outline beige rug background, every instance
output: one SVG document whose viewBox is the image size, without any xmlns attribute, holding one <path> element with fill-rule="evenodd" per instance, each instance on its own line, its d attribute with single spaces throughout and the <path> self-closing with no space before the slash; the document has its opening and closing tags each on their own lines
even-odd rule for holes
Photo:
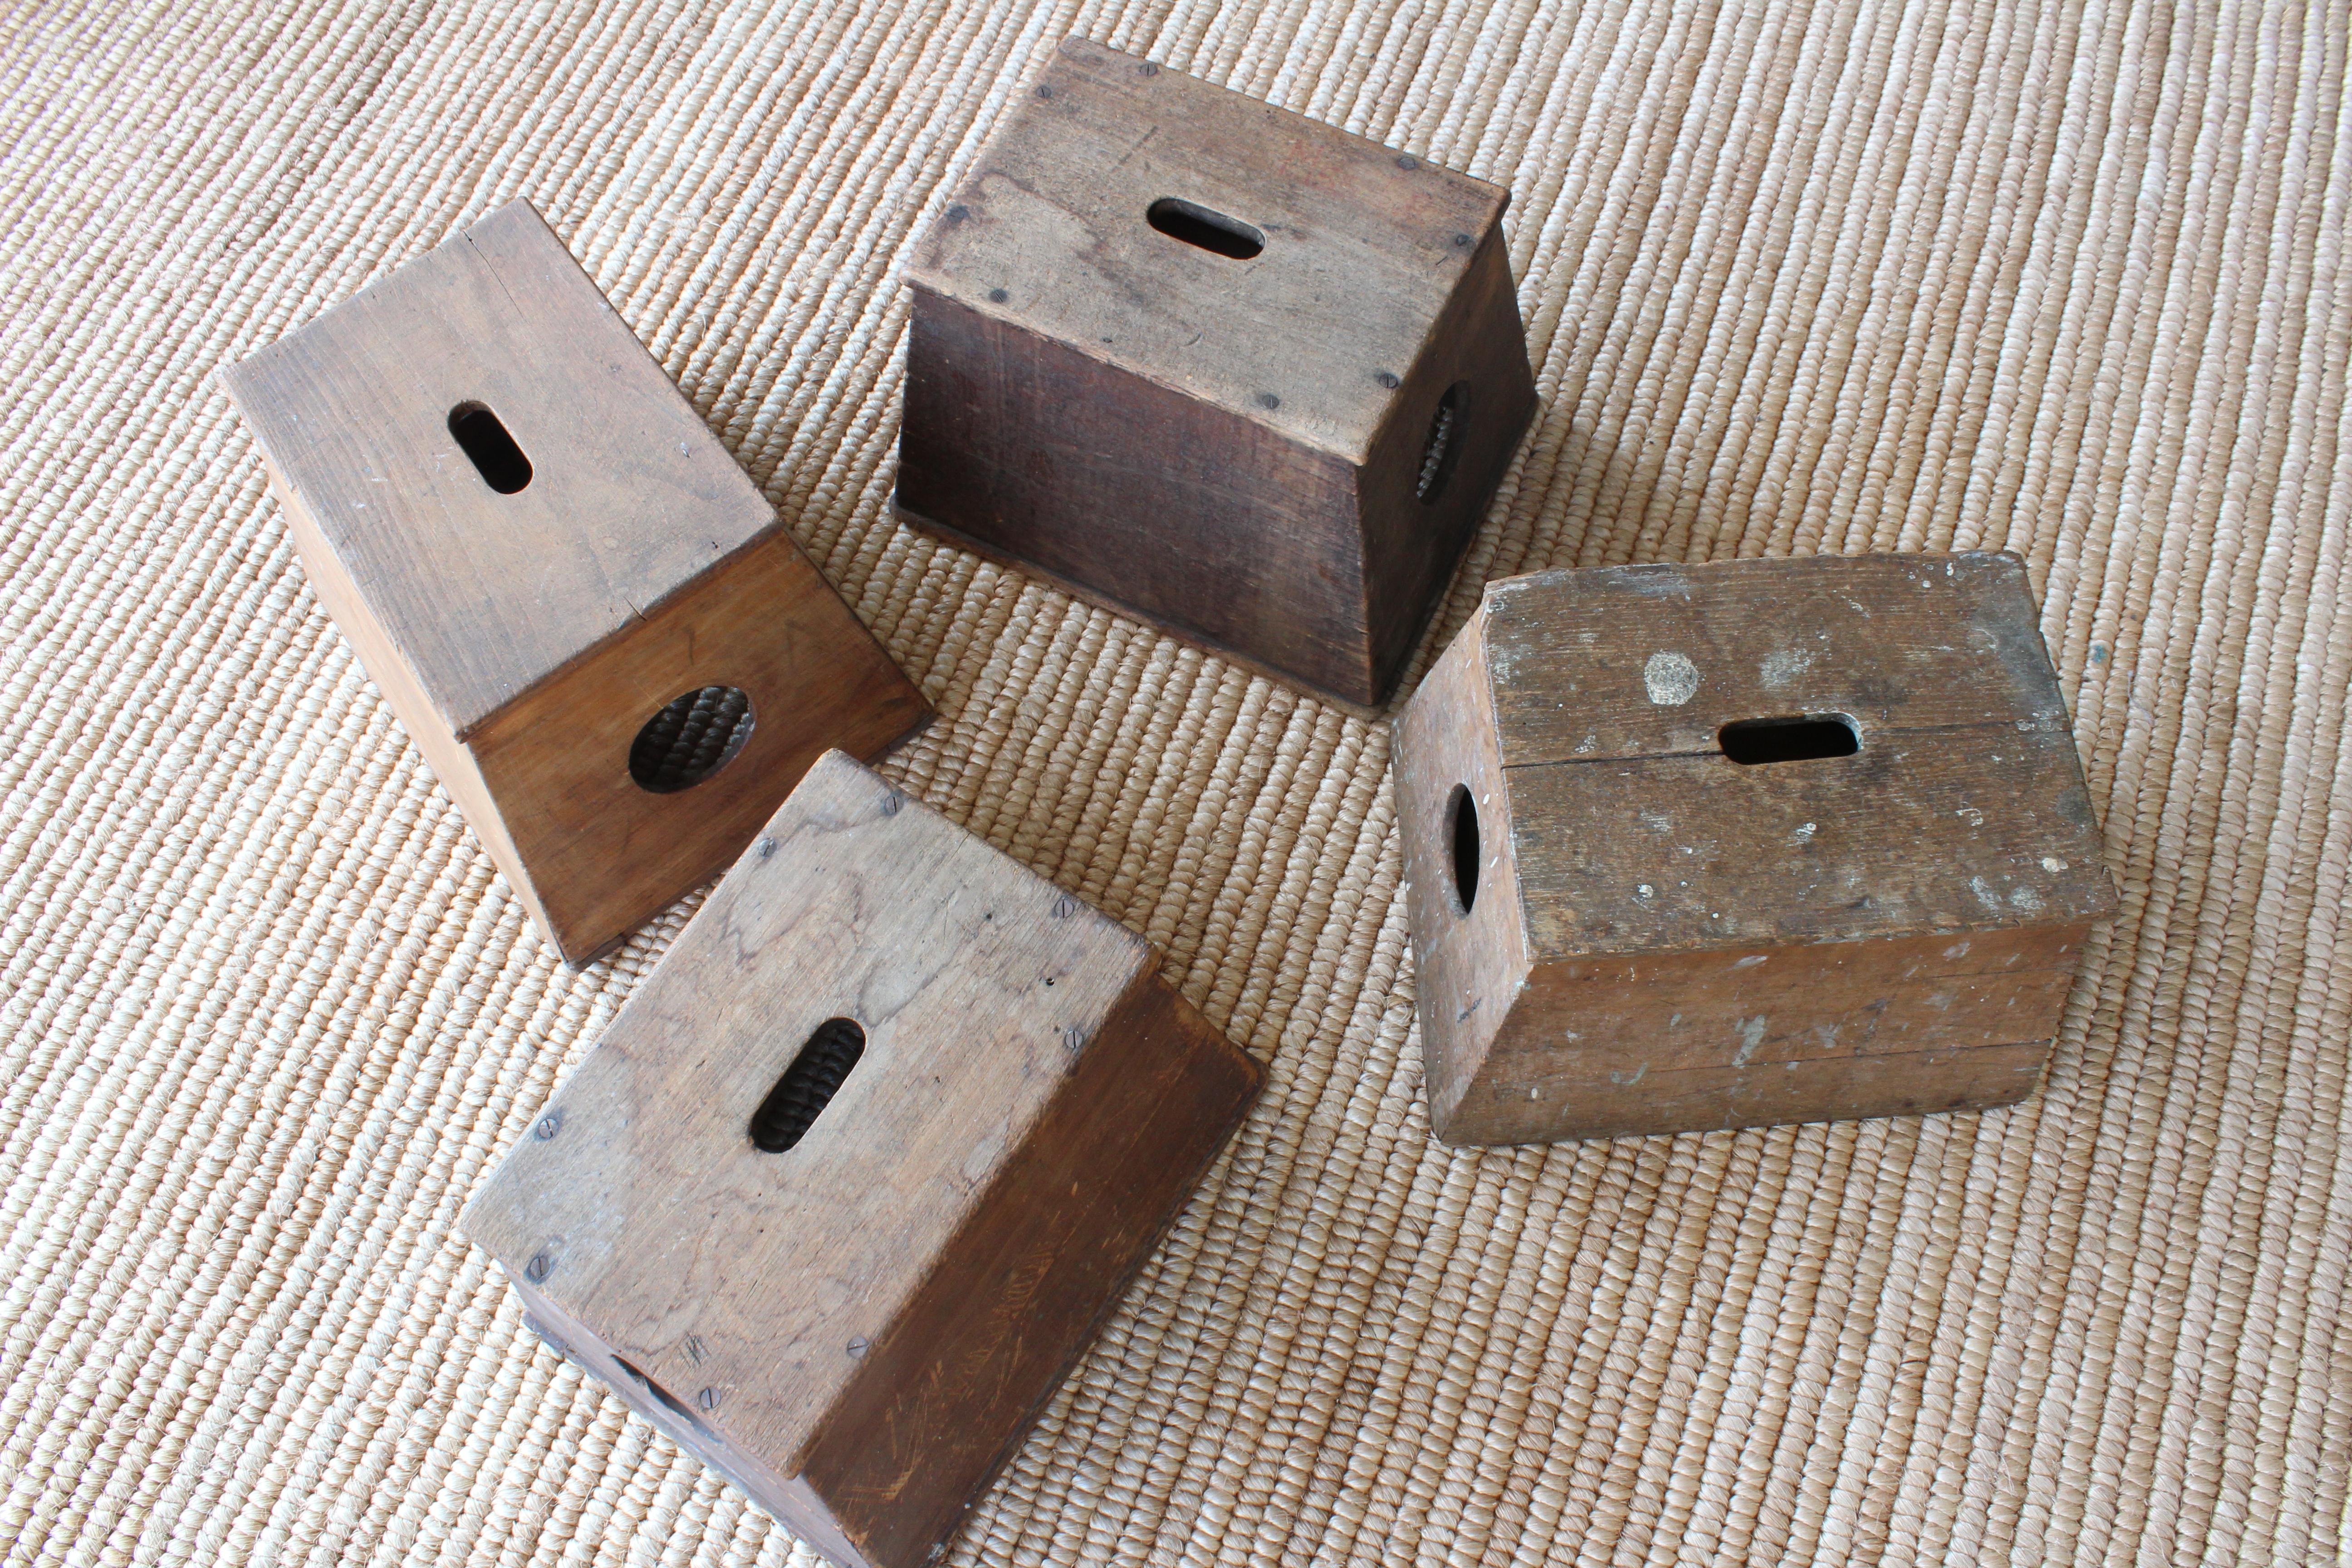
<svg viewBox="0 0 2352 1568">
<path fill-rule="evenodd" d="M 546 0 L 534 5 L 91 2 L 0 15 L 0 517 L 5 517 L 0 714 L 1 1537 L 8 1563 L 784 1563 L 793 1543 L 526 1336 L 502 1284 L 450 1229 L 462 1201 L 679 928 L 687 906 L 578 976 L 542 946 L 310 595 L 249 443 L 209 375 L 507 197 L 532 196 L 945 715 L 893 769 L 919 795 L 1166 946 L 1170 975 L 1272 1069 L 1265 1100 L 956 1548 L 959 1563 L 2347 1562 L 2352 962 L 2340 944 L 2352 842 L 2348 616 L 2347 11 L 2236 0 L 1633 0 L 982 6 Z M 2125 910 L 2078 986 L 2046 1092 L 2010 1113 L 1462 1154 L 1426 1140 L 1384 733 L 896 528 L 887 515 L 906 310 L 897 263 L 1053 39 L 1081 31 L 1500 182 L 1544 406 L 1451 598 L 1449 637 L 1486 578 L 1549 564 L 1968 545 L 2028 556 L 2106 825 Z"/>
</svg>

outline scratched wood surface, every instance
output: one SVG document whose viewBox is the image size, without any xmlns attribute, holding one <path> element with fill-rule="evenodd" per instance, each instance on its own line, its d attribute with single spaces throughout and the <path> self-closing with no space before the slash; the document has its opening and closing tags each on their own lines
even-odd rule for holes
<svg viewBox="0 0 2352 1568">
<path fill-rule="evenodd" d="M 567 1344 L 591 1345 L 590 1366 L 846 1567 L 916 1568 L 952 1529 L 1093 1331 L 1256 1092 L 1263 1072 L 1158 978 L 1155 949 L 835 752 L 817 763 L 467 1211 L 466 1229 L 547 1308 Z M 751 1142 L 750 1118 L 820 1024 L 835 1017 L 862 1025 L 865 1052 L 796 1147 L 771 1153 Z"/>
</svg>

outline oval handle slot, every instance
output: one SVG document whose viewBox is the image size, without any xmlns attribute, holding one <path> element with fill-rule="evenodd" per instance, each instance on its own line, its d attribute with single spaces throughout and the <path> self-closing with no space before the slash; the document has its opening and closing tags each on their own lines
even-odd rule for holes
<svg viewBox="0 0 2352 1568">
<path fill-rule="evenodd" d="M 1234 259 L 1249 259 L 1262 253 L 1265 240 L 1262 231 L 1240 220 L 1181 198 L 1164 197 L 1152 203 L 1146 212 L 1147 221 L 1158 231 L 1189 245 Z"/>
<path fill-rule="evenodd" d="M 1737 764 L 1754 765 L 1849 756 L 1860 751 L 1859 735 L 1853 720 L 1842 714 L 1821 714 L 1743 721 L 1727 724 L 1717 733 L 1723 754 Z"/>
<path fill-rule="evenodd" d="M 502 494 L 517 493 L 530 484 L 533 472 L 531 464 L 498 416 L 485 405 L 476 400 L 457 404 L 446 416 L 450 434 L 473 464 L 483 479 L 493 490 Z"/>
<path fill-rule="evenodd" d="M 853 1019 L 834 1016 L 817 1026 L 753 1115 L 748 1130 L 751 1142 L 762 1152 L 782 1152 L 793 1149 L 809 1131 L 863 1055 L 866 1041 L 864 1028 Z"/>
</svg>

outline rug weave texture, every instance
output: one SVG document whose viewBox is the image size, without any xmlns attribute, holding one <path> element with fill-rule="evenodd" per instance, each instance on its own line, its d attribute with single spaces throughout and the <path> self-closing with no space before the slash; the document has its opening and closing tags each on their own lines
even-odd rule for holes
<svg viewBox="0 0 2352 1568">
<path fill-rule="evenodd" d="M 2352 959 L 2340 945 L 2352 847 L 2346 542 L 2352 527 L 2346 7 L 2233 0 L 1283 0 L 1279 4 L 414 3 L 59 0 L 0 11 L 0 1558 L 10 1563 L 783 1564 L 803 1549 L 527 1334 L 502 1279 L 452 1228 L 462 1204 L 680 930 L 690 899 L 583 973 L 556 961 L 316 603 L 215 373 L 512 196 L 534 200 L 942 716 L 887 768 L 908 791 L 1165 947 L 1167 975 L 1270 1069 L 1266 1095 L 952 1549 L 956 1563 L 2349 1563 Z M 2030 562 L 2124 901 L 2089 954 L 2044 1090 L 2000 1113 L 1461 1153 L 1427 1137 L 1385 731 L 901 528 L 888 512 L 908 309 L 902 259 L 1058 37 L 1076 32 L 1497 181 L 1542 405 L 1420 659 L 1452 637 L 1488 579 L 1547 566 L 1874 549 L 2009 548 Z"/>
</svg>

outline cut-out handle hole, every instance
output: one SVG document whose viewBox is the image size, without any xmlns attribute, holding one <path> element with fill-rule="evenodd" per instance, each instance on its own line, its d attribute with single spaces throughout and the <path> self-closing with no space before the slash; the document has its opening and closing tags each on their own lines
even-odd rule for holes
<svg viewBox="0 0 2352 1568">
<path fill-rule="evenodd" d="M 628 770 L 635 784 L 651 793 L 676 793 L 704 782 L 733 760 L 751 734 L 755 719 L 746 692 L 733 687 L 709 686 L 682 694 L 659 710 L 644 724 L 632 744 Z"/>
<path fill-rule="evenodd" d="M 1456 382 L 1442 395 L 1432 419 L 1416 476 L 1415 497 L 1423 505 L 1433 504 L 1444 491 L 1458 459 L 1467 412 L 1468 390 L 1466 382 Z"/>
<path fill-rule="evenodd" d="M 502 494 L 514 494 L 528 486 L 533 475 L 532 465 L 497 416 L 483 403 L 470 400 L 455 405 L 447 416 L 448 431 L 491 489 Z"/>
<path fill-rule="evenodd" d="M 862 1026 L 851 1018 L 835 1017 L 819 1024 L 751 1120 L 749 1133 L 753 1145 L 766 1152 L 784 1152 L 794 1147 L 810 1129 L 862 1057 L 866 1038 Z"/>
<path fill-rule="evenodd" d="M 1743 721 L 1727 724 L 1717 733 L 1724 755 L 1736 763 L 1752 765 L 1850 756 L 1861 750 L 1858 731 L 1851 719 L 1842 714 L 1821 714 Z"/>
<path fill-rule="evenodd" d="M 1262 253 L 1265 242 L 1262 232 L 1251 225 L 1181 198 L 1165 197 L 1152 203 L 1146 214 L 1149 224 L 1159 232 L 1194 247 L 1234 259 L 1249 259 Z"/>
<path fill-rule="evenodd" d="M 1478 818 L 1475 802 L 1465 785 L 1455 785 L 1449 803 L 1450 856 L 1454 908 L 1458 914 L 1467 915 L 1475 906 L 1482 850 Z"/>
</svg>

